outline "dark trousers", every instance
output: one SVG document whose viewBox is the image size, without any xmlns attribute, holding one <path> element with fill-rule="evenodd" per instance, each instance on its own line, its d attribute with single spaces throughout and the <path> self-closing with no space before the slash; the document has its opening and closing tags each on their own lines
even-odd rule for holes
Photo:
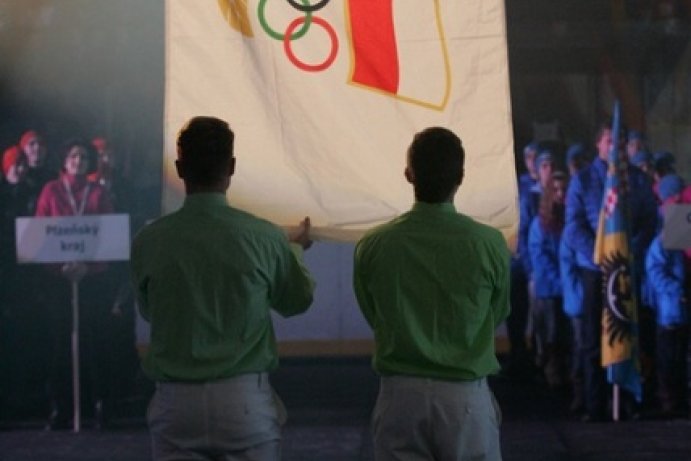
<svg viewBox="0 0 691 461">
<path fill-rule="evenodd" d="M 601 418 L 605 416 L 607 399 L 607 393 L 606 375 L 601 363 L 601 347 L 603 299 L 602 293 L 603 285 L 602 272 L 596 271 L 581 268 L 580 272 L 583 289 L 583 304 L 584 310 L 582 335 L 585 407 L 588 414 L 596 418 Z"/>
<path fill-rule="evenodd" d="M 107 393 L 110 362 L 107 350 L 109 342 L 107 323 L 109 318 L 108 310 L 110 301 L 103 274 L 86 276 L 79 284 L 79 312 L 80 368 L 81 400 L 84 408 L 88 408 L 97 400 L 105 399 Z M 73 377 L 71 336 L 72 332 L 72 298 L 71 283 L 61 275 L 51 274 L 47 279 L 46 291 L 52 295 L 49 309 L 51 348 L 48 375 L 48 393 L 54 408 L 63 419 L 71 415 L 73 398 Z"/>
<path fill-rule="evenodd" d="M 520 362 L 527 358 L 526 335 L 526 330 L 529 312 L 529 303 L 528 280 L 520 261 L 514 259 L 511 264 L 510 297 L 511 311 L 506 321 L 508 338 L 511 346 L 511 361 L 518 366 Z"/>
<path fill-rule="evenodd" d="M 657 361 L 658 393 L 663 411 L 677 411 L 684 412 L 688 411 L 688 385 L 687 354 L 689 338 L 689 330 L 688 325 L 673 327 L 666 327 L 658 326 L 657 331 Z"/>
</svg>

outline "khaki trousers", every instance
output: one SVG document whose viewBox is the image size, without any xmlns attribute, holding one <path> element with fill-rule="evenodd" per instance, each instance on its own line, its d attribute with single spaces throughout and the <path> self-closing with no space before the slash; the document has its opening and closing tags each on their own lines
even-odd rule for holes
<svg viewBox="0 0 691 461">
<path fill-rule="evenodd" d="M 372 421 L 375 455 L 376 461 L 457 460 L 478 460 L 501 461 L 499 430 L 501 415 L 498 405 L 485 379 L 456 382 L 414 377 L 393 376 L 381 378 L 380 390 L 373 414 Z"/>
<path fill-rule="evenodd" d="M 160 382 L 150 403 L 147 415 L 152 441 L 153 459 L 159 461 L 186 460 L 267 461 L 280 460 L 281 427 L 285 421 L 285 410 L 282 403 L 269 384 L 267 373 L 254 373 L 218 381 L 202 383 L 188 383 Z"/>
</svg>

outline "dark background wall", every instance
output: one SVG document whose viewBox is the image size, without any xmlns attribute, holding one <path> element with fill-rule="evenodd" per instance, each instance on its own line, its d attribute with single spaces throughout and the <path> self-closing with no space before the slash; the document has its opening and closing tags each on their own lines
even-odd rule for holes
<svg viewBox="0 0 691 461">
<path fill-rule="evenodd" d="M 691 53 L 689 49 L 691 0 L 508 0 L 506 6 L 513 114 L 516 150 L 535 137 L 562 145 L 575 140 L 591 140 L 598 121 L 610 111 L 615 96 L 622 100 L 627 125 L 647 132 L 653 150 L 668 149 L 678 156 L 680 169 L 690 180 L 691 116 Z M 16 142 L 22 132 L 31 127 L 44 134 L 50 151 L 56 150 L 64 139 L 74 136 L 104 135 L 113 142 L 124 171 L 146 195 L 141 197 L 157 209 L 160 196 L 164 77 L 164 0 L 0 0 L 0 150 Z"/>
</svg>

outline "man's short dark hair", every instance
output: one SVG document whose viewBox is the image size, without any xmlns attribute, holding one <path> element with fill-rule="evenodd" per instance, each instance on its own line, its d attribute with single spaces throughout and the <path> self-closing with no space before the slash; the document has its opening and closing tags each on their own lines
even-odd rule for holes
<svg viewBox="0 0 691 461">
<path fill-rule="evenodd" d="M 440 127 L 430 127 L 416 134 L 408 150 L 408 164 L 414 176 L 415 197 L 419 201 L 431 203 L 440 203 L 448 200 L 454 190 L 458 185 L 463 173 L 464 163 L 464 150 L 460 138 L 448 129 Z"/>
<path fill-rule="evenodd" d="M 611 131 L 613 126 L 613 118 L 609 116 L 603 118 L 597 128 L 595 142 L 599 141 L 603 135 L 605 131 Z M 627 138 L 627 130 L 626 126 L 622 123 L 620 123 L 619 136 L 619 143 L 622 144 L 626 142 Z"/>
<path fill-rule="evenodd" d="M 223 179 L 228 175 L 227 170 L 230 160 L 233 156 L 234 135 L 227 122 L 214 117 L 200 116 L 191 119 L 180 131 L 177 141 L 179 160 L 184 166 L 185 180 L 199 184 L 211 184 Z"/>
</svg>

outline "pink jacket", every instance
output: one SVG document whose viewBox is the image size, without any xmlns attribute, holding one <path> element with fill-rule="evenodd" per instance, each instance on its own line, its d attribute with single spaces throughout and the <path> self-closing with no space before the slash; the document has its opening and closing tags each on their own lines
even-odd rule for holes
<svg viewBox="0 0 691 461">
<path fill-rule="evenodd" d="M 99 184 L 88 181 L 85 176 L 81 177 L 69 176 L 63 173 L 60 177 L 45 184 L 38 199 L 35 215 L 41 217 L 52 217 L 82 215 L 105 214 L 113 213 L 113 208 L 107 191 Z M 88 272 L 92 274 L 104 271 L 107 267 L 107 263 L 88 263 Z M 55 273 L 60 273 L 61 264 L 50 264 L 48 270 Z"/>
<path fill-rule="evenodd" d="M 88 181 L 86 177 L 75 177 L 61 174 L 60 178 L 49 182 L 44 186 L 38 200 L 36 211 L 36 216 L 43 216 L 47 217 L 96 214 L 108 214 L 113 212 L 113 207 L 107 192 L 99 184 Z"/>
</svg>

